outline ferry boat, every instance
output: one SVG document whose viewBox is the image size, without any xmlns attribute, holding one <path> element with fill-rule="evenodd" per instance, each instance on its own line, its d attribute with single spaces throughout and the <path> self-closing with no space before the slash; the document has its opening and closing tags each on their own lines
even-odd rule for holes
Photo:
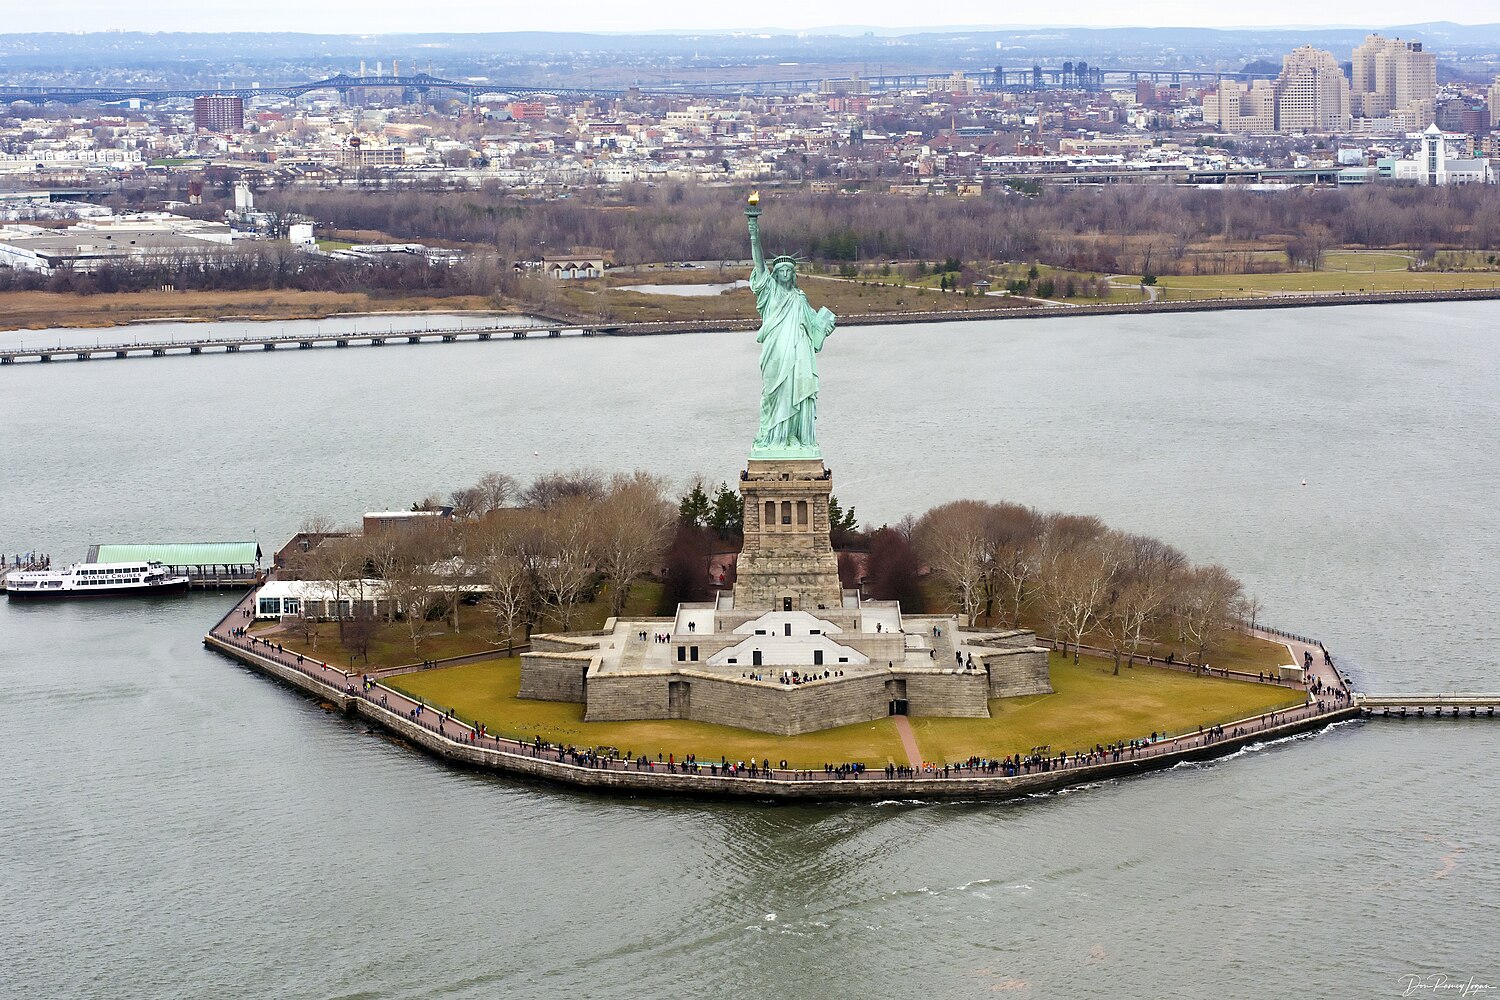
<svg viewBox="0 0 1500 1000">
<path fill-rule="evenodd" d="M 175 574 L 160 562 L 79 563 L 60 570 L 23 571 L 11 574 L 6 581 L 6 596 L 11 599 L 57 599 L 181 593 L 187 591 L 189 580 L 186 575 Z"/>
</svg>

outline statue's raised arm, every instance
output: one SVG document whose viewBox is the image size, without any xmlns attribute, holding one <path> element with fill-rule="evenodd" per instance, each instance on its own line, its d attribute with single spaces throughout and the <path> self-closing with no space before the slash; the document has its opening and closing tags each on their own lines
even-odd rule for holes
<svg viewBox="0 0 1500 1000">
<path fill-rule="evenodd" d="M 765 266 L 761 245 L 759 227 L 759 216 L 761 212 L 759 205 L 759 193 L 755 190 L 748 198 L 745 212 L 749 231 L 753 268 L 757 272 L 764 272 Z"/>
</svg>

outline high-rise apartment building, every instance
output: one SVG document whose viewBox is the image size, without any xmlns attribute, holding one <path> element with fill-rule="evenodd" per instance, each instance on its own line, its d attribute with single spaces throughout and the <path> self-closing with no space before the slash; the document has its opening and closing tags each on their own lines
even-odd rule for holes
<svg viewBox="0 0 1500 1000">
<path fill-rule="evenodd" d="M 1205 122 L 1219 125 L 1221 131 L 1228 133 L 1267 133 L 1276 131 L 1276 91 L 1270 81 L 1260 80 L 1247 84 L 1227 79 L 1219 81 L 1218 90 L 1204 94 L 1202 103 Z"/>
<path fill-rule="evenodd" d="M 221 95 L 207 95 L 194 98 L 194 124 L 197 130 L 225 134 L 237 133 L 244 130 L 244 105 L 241 97 Z"/>
<path fill-rule="evenodd" d="M 1346 131 L 1350 125 L 1350 86 L 1332 53 L 1309 46 L 1300 46 L 1284 57 L 1282 71 L 1275 84 L 1276 100 L 1276 129 L 1283 132 L 1315 132 L 1320 133 Z"/>
<path fill-rule="evenodd" d="M 1490 126 L 1492 130 L 1500 130 L 1500 75 L 1497 75 L 1488 93 L 1488 105 Z"/>
<path fill-rule="evenodd" d="M 1366 118 L 1400 117 L 1409 127 L 1424 128 L 1434 122 L 1434 103 L 1437 90 L 1435 54 L 1423 51 L 1422 43 L 1385 38 L 1372 33 L 1364 42 L 1353 50 L 1351 96 L 1354 114 Z"/>
</svg>

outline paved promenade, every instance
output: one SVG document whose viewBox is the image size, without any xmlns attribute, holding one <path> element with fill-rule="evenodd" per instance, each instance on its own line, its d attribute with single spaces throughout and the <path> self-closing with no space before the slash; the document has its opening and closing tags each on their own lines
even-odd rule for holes
<svg viewBox="0 0 1500 1000">
<path fill-rule="evenodd" d="M 347 671 L 240 633 L 252 623 L 253 592 L 236 604 L 205 638 L 205 644 L 353 714 L 357 714 L 429 752 L 461 764 L 601 790 L 639 794 L 752 797 L 772 800 L 922 798 L 1011 798 L 1168 767 L 1182 761 L 1211 759 L 1252 743 L 1317 729 L 1343 718 L 1357 717 L 1357 709 L 1312 701 L 1298 708 L 1251 717 L 1206 732 L 1014 760 L 973 759 L 922 767 L 914 754 L 908 774 L 888 777 L 885 760 L 860 762 L 864 767 L 838 770 L 779 768 L 766 761 L 717 760 L 685 764 L 680 754 L 626 759 L 595 753 L 593 749 L 503 738 L 445 715 L 363 674 Z"/>
</svg>

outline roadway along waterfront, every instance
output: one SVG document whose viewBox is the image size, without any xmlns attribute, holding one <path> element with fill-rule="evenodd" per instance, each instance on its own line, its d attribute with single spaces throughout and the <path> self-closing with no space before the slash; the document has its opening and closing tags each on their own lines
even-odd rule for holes
<svg viewBox="0 0 1500 1000">
<path fill-rule="evenodd" d="M 0 605 L 7 766 L 1 782 L 0 885 L 8 924 L 0 996 L 858 997 L 1399 995 L 1409 974 L 1500 984 L 1500 834 L 1492 820 L 1500 730 L 1485 722 L 1352 722 L 1139 777 L 999 803 L 896 801 L 832 806 L 605 797 L 449 767 L 203 648 L 230 599 L 208 593 L 159 602 Z M 1500 603 L 1500 535 L 1492 528 L 1500 465 L 1488 459 L 1500 422 L 1496 302 L 933 324 L 835 331 L 821 357 L 820 436 L 844 501 L 877 526 L 952 498 L 978 496 L 1088 513 L 1172 541 L 1198 562 L 1223 562 L 1263 600 L 1266 618 L 1320 636 L 1363 691 L 1495 690 L 1493 608 Z M 254 352 L 176 364 L 15 366 L 4 374 L 6 475 L 0 478 L 0 550 L 36 549 L 68 562 L 105 537 L 286 539 L 312 513 L 346 521 L 502 470 L 521 477 L 578 465 L 734 480 L 756 423 L 733 402 L 756 392 L 753 334 L 531 341 L 523 351 L 465 342 L 435 350 Z"/>
</svg>

